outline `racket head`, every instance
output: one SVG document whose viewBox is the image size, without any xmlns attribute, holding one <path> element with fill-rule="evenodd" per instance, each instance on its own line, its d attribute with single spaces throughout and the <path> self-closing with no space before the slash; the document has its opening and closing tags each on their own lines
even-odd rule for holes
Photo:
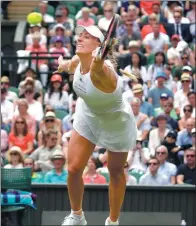
<svg viewBox="0 0 196 226">
<path fill-rule="evenodd" d="M 112 19 L 112 21 L 111 21 L 106 34 L 105 37 L 105 38 L 100 48 L 99 52 L 99 56 L 102 60 L 106 58 L 107 55 L 110 48 L 111 48 L 113 41 L 114 36 L 115 38 L 116 33 L 116 29 L 118 25 L 119 21 L 119 17 L 120 18 L 118 14 L 115 14 Z"/>
</svg>

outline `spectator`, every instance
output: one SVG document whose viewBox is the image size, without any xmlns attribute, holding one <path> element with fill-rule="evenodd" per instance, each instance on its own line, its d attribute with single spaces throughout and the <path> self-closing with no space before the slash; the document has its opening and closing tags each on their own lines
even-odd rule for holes
<svg viewBox="0 0 196 226">
<path fill-rule="evenodd" d="M 25 118 L 28 128 L 28 130 L 35 138 L 36 134 L 36 122 L 35 118 L 31 116 L 28 112 L 29 105 L 28 104 L 27 100 L 25 99 L 19 99 L 17 102 L 18 112 L 19 114 L 14 116 L 13 118 L 13 122 L 15 121 L 18 116 Z M 13 123 L 12 125 L 12 132 L 13 130 Z"/>
<path fill-rule="evenodd" d="M 114 14 L 114 7 L 112 3 L 113 2 L 105 2 L 103 8 L 104 12 L 104 16 L 100 19 L 99 18 L 98 24 L 99 28 L 104 31 L 107 31 L 110 23 Z"/>
<path fill-rule="evenodd" d="M 183 8 L 180 6 L 176 6 L 174 9 L 173 17 L 171 17 L 168 19 L 168 23 L 177 23 L 179 20 L 179 23 L 184 24 L 189 24 L 190 22 L 188 18 L 183 16 Z M 180 18 L 174 17 L 177 15 L 179 15 L 180 14 Z M 178 13 L 179 13 L 179 14 L 175 14 Z"/>
<path fill-rule="evenodd" d="M 178 157 L 181 163 L 183 162 L 184 150 L 185 150 L 190 147 L 192 146 L 192 141 L 191 132 L 195 125 L 195 119 L 191 118 L 190 118 L 186 121 L 185 128 L 185 129 L 179 132 L 178 133 L 176 145 L 177 143 L 177 146 L 180 146 L 182 150 L 178 152 Z"/>
<path fill-rule="evenodd" d="M 48 111 L 45 115 L 44 119 L 44 123 L 42 128 L 43 129 L 38 132 L 38 146 L 42 146 L 43 144 L 43 136 L 45 135 L 43 135 L 46 131 L 51 129 L 57 131 L 57 136 L 58 140 L 57 141 L 57 145 L 61 145 L 61 137 L 62 135 L 60 131 L 59 133 L 57 126 L 58 126 L 55 122 L 56 116 L 54 112 L 52 112 Z"/>
<path fill-rule="evenodd" d="M 16 169 L 23 168 L 24 162 L 24 158 L 22 152 L 22 151 L 19 147 L 15 146 L 14 146 L 12 147 L 11 147 L 7 153 L 6 157 L 9 163 L 10 164 L 5 165 L 4 168 L 11 169 Z"/>
<path fill-rule="evenodd" d="M 192 113 L 192 117 L 195 118 L 196 116 L 196 95 L 195 91 L 192 91 L 188 93 L 187 96 L 189 104 L 191 105 L 193 109 Z"/>
<path fill-rule="evenodd" d="M 155 152 L 156 154 L 157 159 L 159 160 L 160 164 L 158 171 L 161 175 L 165 175 L 166 176 L 168 180 L 168 184 L 172 184 L 172 185 L 176 184 L 176 176 L 177 168 L 174 164 L 167 161 L 168 155 L 168 149 L 164 146 L 162 145 L 157 147 Z"/>
<path fill-rule="evenodd" d="M 153 3 L 156 1 L 146 1 L 148 2 L 144 1 L 140 1 L 140 6 L 142 15 L 148 16 L 148 15 L 152 14 L 152 9 Z M 157 1 L 158 3 L 160 2 L 158 1 Z"/>
<path fill-rule="evenodd" d="M 169 96 L 169 100 L 171 100 L 172 102 L 173 95 L 172 91 L 168 89 L 165 87 L 164 86 L 164 82 L 165 82 L 167 77 L 166 76 L 164 72 L 162 71 L 158 71 L 156 77 L 157 82 L 156 87 L 152 88 L 149 92 L 149 96 L 148 101 L 152 104 L 154 108 L 156 108 L 160 107 L 160 96 L 164 93 L 165 93 Z"/>
<path fill-rule="evenodd" d="M 12 102 L 6 99 L 7 93 L 7 92 L 6 88 L 1 88 L 1 108 L 2 122 L 6 125 L 10 126 L 10 124 L 13 118 L 14 110 L 14 106 Z"/>
<path fill-rule="evenodd" d="M 126 185 L 137 185 L 137 181 L 135 177 L 131 175 L 129 175 L 128 171 L 128 167 L 129 167 L 127 163 L 124 168 L 125 175 L 126 179 Z"/>
<path fill-rule="evenodd" d="M 175 93 L 174 98 L 174 106 L 177 114 L 182 117 L 183 115 L 183 110 L 184 106 L 188 104 L 188 99 L 187 94 L 191 91 L 190 87 L 191 79 L 190 75 L 186 73 L 183 73 L 181 76 L 182 88 L 178 91 Z"/>
<path fill-rule="evenodd" d="M 147 164 L 150 157 L 150 153 L 149 149 L 142 146 L 143 144 L 142 136 L 141 132 L 138 132 L 136 144 L 135 148 L 132 149 L 134 150 L 130 150 L 128 154 L 127 161 L 128 167 L 128 171 L 135 171 L 145 173 L 147 169 Z"/>
<path fill-rule="evenodd" d="M 126 26 L 125 24 L 128 19 L 128 13 L 124 11 L 122 13 L 121 11 L 120 18 L 121 19 L 119 24 L 116 30 L 116 37 L 118 40 L 125 34 L 126 30 Z"/>
<path fill-rule="evenodd" d="M 1 79 L 1 87 L 5 89 L 6 89 L 7 95 L 6 94 L 6 99 L 12 102 L 15 102 L 16 101 L 18 97 L 16 93 L 12 91 L 9 90 L 10 85 L 10 81 L 8 77 L 6 76 L 2 76 Z"/>
<path fill-rule="evenodd" d="M 172 73 L 172 67 L 171 69 L 170 65 L 165 65 L 164 70 L 164 71 L 166 75 L 167 79 L 164 84 L 164 86 L 170 90 L 175 94 L 177 91 L 177 83 L 174 79 Z"/>
<path fill-rule="evenodd" d="M 180 59 L 180 53 L 176 50 L 178 49 L 176 49 L 179 42 L 180 42 L 180 38 L 179 35 L 175 34 L 173 36 L 172 34 L 171 41 L 171 46 L 167 51 L 167 57 L 168 59 L 172 59 L 177 60 L 175 59 Z"/>
<path fill-rule="evenodd" d="M 1 129 L 1 157 L 5 157 L 4 156 L 7 150 L 8 146 L 8 135 L 6 131 L 6 130 Z"/>
<path fill-rule="evenodd" d="M 187 13 L 186 18 L 191 22 L 189 23 L 194 23 L 196 19 L 196 2 L 194 1 L 189 2 L 191 3 L 191 10 L 188 12 Z"/>
<path fill-rule="evenodd" d="M 87 166 L 87 170 L 84 175 L 83 177 L 84 183 L 85 184 L 105 184 L 107 183 L 105 177 L 100 174 L 96 171 L 96 161 L 93 157 L 89 157 L 91 158 L 88 161 Z"/>
<path fill-rule="evenodd" d="M 139 111 L 144 114 L 148 116 L 150 120 L 151 121 L 154 116 L 154 109 L 152 105 L 148 102 L 144 100 L 143 95 L 143 88 L 141 84 L 135 84 L 137 85 L 133 85 L 132 92 L 133 90 L 134 97 L 139 98 L 141 102 L 140 109 Z"/>
<path fill-rule="evenodd" d="M 51 161 L 54 166 L 54 169 L 50 170 L 52 171 L 47 172 L 44 178 L 44 183 L 51 183 L 55 184 L 62 183 L 62 184 L 67 183 L 68 171 L 64 169 L 65 161 L 65 157 L 62 151 L 60 150 L 56 150 L 51 156 Z"/>
<path fill-rule="evenodd" d="M 173 17 L 174 11 L 177 6 L 182 6 L 180 2 L 178 1 L 166 1 L 164 2 L 163 2 L 162 6 L 164 9 L 164 13 L 166 18 L 168 19 Z"/>
<path fill-rule="evenodd" d="M 30 27 L 31 33 L 27 34 L 26 36 L 25 43 L 26 41 L 26 46 L 33 45 L 33 34 L 37 32 L 40 33 L 40 39 L 39 44 L 42 46 L 46 47 L 47 43 L 47 39 L 46 35 L 42 34 L 41 33 L 41 29 L 42 27 L 40 23 L 38 24 L 30 24 Z"/>
<path fill-rule="evenodd" d="M 193 128 L 191 131 L 192 139 L 193 147 L 196 148 L 196 128 Z"/>
<path fill-rule="evenodd" d="M 155 60 L 154 64 L 153 64 L 148 67 L 147 76 L 148 86 L 149 88 L 154 86 L 154 85 L 156 78 L 158 72 L 160 71 L 164 71 L 164 67 L 166 62 L 166 58 L 164 53 L 160 51 L 158 51 L 155 55 Z"/>
<path fill-rule="evenodd" d="M 140 112 L 140 108 L 141 102 L 138 98 L 134 97 L 131 101 L 130 103 L 132 108 L 135 119 L 136 119 L 137 127 L 142 133 L 142 140 L 146 140 L 148 136 L 149 132 L 151 128 L 150 124 L 150 120 L 149 120 L 148 116 Z"/>
<path fill-rule="evenodd" d="M 30 156 L 35 162 L 35 170 L 38 171 L 42 170 L 40 171 L 46 172 L 54 168 L 51 162 L 51 157 L 53 153 L 57 150 L 61 150 L 62 149 L 61 146 L 57 145 L 57 141 L 58 139 L 57 135 L 57 131 L 53 130 L 50 129 L 44 133 L 43 140 L 43 145 L 41 146 L 33 152 Z"/>
<path fill-rule="evenodd" d="M 85 26 L 87 26 L 85 27 L 90 26 L 95 24 L 95 22 L 90 16 L 90 9 L 86 7 L 84 7 L 81 9 L 82 15 L 82 17 L 77 20 L 76 23 L 78 25 Z"/>
<path fill-rule="evenodd" d="M 167 161 L 172 163 L 176 165 L 179 165 L 179 161 L 177 157 L 177 153 L 180 149 L 181 148 L 177 147 L 176 142 L 177 137 L 177 133 L 178 132 L 170 130 L 172 131 L 169 131 L 165 138 L 164 139 L 161 143 L 161 145 L 163 145 L 167 148 L 168 152 L 168 156 Z"/>
<path fill-rule="evenodd" d="M 159 51 L 167 52 L 169 43 L 169 39 L 168 35 L 165 34 L 160 32 L 160 25 L 158 22 L 152 25 L 152 33 L 151 33 L 147 35 L 146 36 L 143 41 L 144 46 L 146 51 L 146 56 L 150 55 L 151 53 L 155 53 Z"/>
<path fill-rule="evenodd" d="M 50 89 L 45 93 L 44 102 L 46 104 L 50 104 L 55 110 L 59 109 L 63 110 L 68 111 L 68 93 L 65 91 L 63 91 L 63 83 L 62 76 L 58 74 L 53 74 L 50 80 Z"/>
<path fill-rule="evenodd" d="M 33 32 L 32 38 L 33 42 L 32 45 L 27 46 L 25 50 L 27 50 L 31 52 L 33 52 L 35 53 L 31 55 L 34 56 L 38 56 L 47 57 L 47 51 L 46 47 L 43 46 L 39 44 L 40 42 L 41 36 L 39 32 L 35 32 L 34 34 Z M 43 86 L 46 87 L 48 76 L 48 61 L 45 59 L 42 59 L 38 60 L 32 60 L 32 64 L 31 67 L 35 69 L 38 66 L 42 83 Z"/>
<path fill-rule="evenodd" d="M 179 122 L 179 127 L 180 131 L 185 129 L 186 125 L 186 121 L 190 118 L 191 118 L 192 113 L 193 111 L 193 107 L 190 105 L 185 105 L 183 109 L 184 115 L 179 121 L 178 124 Z"/>
<path fill-rule="evenodd" d="M 97 14 L 99 13 L 101 8 L 100 7 L 100 3 L 94 0 L 87 0 L 83 2 L 84 7 L 88 7 L 89 8 L 91 13 L 95 15 L 99 15 Z"/>
<path fill-rule="evenodd" d="M 26 159 L 25 157 L 24 163 L 24 167 L 26 168 L 30 168 L 32 169 L 32 173 L 31 182 L 34 183 L 43 183 L 43 175 L 39 174 L 40 173 L 35 172 L 35 167 L 34 160 L 28 157 Z"/>
<path fill-rule="evenodd" d="M 159 173 L 158 172 L 158 171 L 160 164 L 159 160 L 155 157 L 151 157 L 148 163 L 149 167 L 149 171 L 141 177 L 139 183 L 140 185 L 153 186 L 163 186 L 168 185 L 168 180 L 166 176 Z"/>
<path fill-rule="evenodd" d="M 29 132 L 27 123 L 24 117 L 18 116 L 15 120 L 13 124 L 13 133 L 12 131 L 9 135 L 9 147 L 17 146 L 22 150 L 23 154 L 27 155 L 31 153 L 33 150 L 33 142 L 34 138 L 32 134 Z"/>
<path fill-rule="evenodd" d="M 150 150 L 151 155 L 153 155 L 155 154 L 155 150 L 161 143 L 164 139 L 167 134 L 168 134 L 169 130 L 166 126 L 167 120 L 167 116 L 165 114 L 161 114 L 156 117 L 156 122 L 158 126 L 158 128 L 156 128 L 150 131 L 149 136 L 149 140 L 148 147 Z"/>
<path fill-rule="evenodd" d="M 188 148 L 190 149 L 185 150 L 185 155 L 186 163 L 179 166 L 177 173 L 177 184 L 189 184 L 196 185 L 196 161 L 195 152 L 196 154 L 195 148 Z"/>
<path fill-rule="evenodd" d="M 35 70 L 31 68 L 27 68 L 24 74 L 25 79 L 27 78 L 31 78 L 35 81 L 34 82 L 35 93 L 40 93 L 41 95 L 43 87 L 40 81 L 41 80 L 36 79 L 36 74 Z M 23 90 L 24 82 L 25 81 L 21 81 L 19 84 L 19 92 L 20 94 L 23 93 L 22 88 Z"/>
<path fill-rule="evenodd" d="M 68 132 L 73 129 L 73 124 L 75 109 L 76 105 L 76 101 L 73 101 L 72 104 L 72 108 L 70 113 L 69 111 L 69 114 L 63 118 L 62 124 L 63 126 L 63 130 L 64 134 L 66 132 Z"/>
<path fill-rule="evenodd" d="M 128 20 L 132 21 L 133 23 L 133 30 L 136 32 L 140 32 L 140 25 L 139 27 L 141 20 L 139 16 L 140 11 L 138 7 L 132 4 L 130 4 L 128 8 Z"/>
<path fill-rule="evenodd" d="M 157 18 L 160 23 L 165 25 L 167 22 L 167 20 L 164 15 L 161 9 L 160 3 L 159 1 L 157 2 L 158 1 L 153 1 L 152 6 L 152 13 L 156 14 Z M 148 21 L 149 23 L 149 20 Z"/>
<path fill-rule="evenodd" d="M 140 73 L 141 77 L 145 84 L 147 81 L 146 77 L 147 73 L 146 69 L 143 65 L 142 67 L 142 56 L 137 52 L 136 52 L 132 54 L 131 57 L 130 65 L 126 66 L 124 70 L 125 71 L 129 73 L 133 73 L 133 74 L 138 71 Z"/>
<path fill-rule="evenodd" d="M 147 37 L 145 36 L 153 32 L 152 25 L 158 22 L 159 22 L 158 16 L 154 13 L 153 13 L 149 15 L 148 18 L 148 24 L 144 25 L 141 30 L 142 41 L 145 37 Z M 167 33 L 163 25 L 161 23 L 160 25 L 160 32 L 165 33 L 163 34 L 167 34 Z"/>
<path fill-rule="evenodd" d="M 54 17 L 48 13 L 48 5 L 47 1 L 41 1 L 38 6 L 38 11 L 42 14 L 43 20 L 43 22 L 47 24 L 47 23 L 51 23 L 54 22 Z"/>
<path fill-rule="evenodd" d="M 124 54 L 128 53 L 129 51 L 127 50 L 129 46 L 129 42 L 132 41 L 138 41 L 138 44 L 140 44 L 141 37 L 139 32 L 133 30 L 133 22 L 129 20 L 128 19 L 125 23 L 126 29 L 124 34 L 120 39 L 119 50 L 118 48 L 119 53 Z"/>
</svg>

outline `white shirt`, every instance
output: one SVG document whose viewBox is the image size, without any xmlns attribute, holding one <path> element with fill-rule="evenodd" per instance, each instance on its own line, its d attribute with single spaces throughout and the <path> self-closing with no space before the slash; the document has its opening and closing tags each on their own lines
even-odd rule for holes
<svg viewBox="0 0 196 226">
<path fill-rule="evenodd" d="M 175 49 L 177 48 L 172 47 L 168 49 L 167 54 L 167 58 L 169 59 L 176 58 L 180 59 L 180 53 Z"/>
<path fill-rule="evenodd" d="M 25 39 L 26 45 L 32 45 L 33 43 L 32 34 L 27 34 L 26 37 L 26 41 Z M 41 38 L 39 44 L 42 45 L 46 45 L 47 43 L 47 39 L 45 35 L 41 34 Z"/>
<path fill-rule="evenodd" d="M 14 106 L 12 102 L 8 100 L 3 100 L 5 101 L 1 102 L 1 109 L 2 121 L 4 122 L 10 120 L 12 120 L 14 113 Z"/>
<path fill-rule="evenodd" d="M 43 21 L 46 23 L 52 23 L 56 20 L 53 19 L 55 18 L 53 17 L 52 16 L 48 14 L 41 15 L 43 16 Z"/>
<path fill-rule="evenodd" d="M 98 21 L 98 27 L 103 30 L 106 31 L 107 31 L 109 26 L 112 19 L 112 18 L 109 20 L 104 17 L 102 18 Z"/>
<path fill-rule="evenodd" d="M 168 35 L 167 35 L 163 33 L 159 33 L 159 37 L 155 39 L 153 31 L 152 33 L 147 34 L 143 41 L 144 46 L 145 45 L 149 45 L 151 48 L 151 53 L 155 53 L 159 51 L 163 51 L 164 49 L 164 45 L 167 44 L 168 46 L 169 42 L 169 38 Z"/>
<path fill-rule="evenodd" d="M 182 17 L 180 23 L 183 24 L 190 24 L 190 20 L 188 18 L 184 17 Z M 170 17 L 168 20 L 168 23 L 170 23 L 174 24 L 175 22 L 174 17 Z"/>
<path fill-rule="evenodd" d="M 180 115 L 182 118 L 183 112 L 183 107 L 188 104 L 189 104 L 187 95 L 184 93 L 182 89 L 181 89 L 175 93 L 174 98 L 174 108 L 179 108 L 180 110 Z"/>
<path fill-rule="evenodd" d="M 146 74 L 147 76 L 147 71 L 145 67 L 143 66 L 141 66 L 140 70 L 140 74 L 143 81 L 146 82 L 147 82 L 147 78 L 146 80 L 147 77 Z M 129 65 L 125 67 L 124 71 L 128 72 L 129 73 L 133 73 L 134 71 L 134 67 L 130 65 Z"/>
<path fill-rule="evenodd" d="M 22 164 L 22 163 L 17 164 L 19 165 L 14 166 L 10 164 L 5 165 L 4 168 L 11 169 L 17 169 L 24 168 Z"/>
<path fill-rule="evenodd" d="M 18 98 L 17 94 L 15 92 L 11 91 L 8 90 L 8 92 L 6 98 L 8 100 L 12 102 L 15 102 Z"/>
</svg>

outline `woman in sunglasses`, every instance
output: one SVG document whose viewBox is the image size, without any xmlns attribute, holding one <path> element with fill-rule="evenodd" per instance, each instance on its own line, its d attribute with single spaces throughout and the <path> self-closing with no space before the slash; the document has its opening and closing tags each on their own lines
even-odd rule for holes
<svg viewBox="0 0 196 226">
<path fill-rule="evenodd" d="M 6 157 L 9 163 L 10 164 L 5 165 L 4 168 L 12 169 L 15 168 L 13 169 L 23 168 L 24 162 L 24 157 L 21 149 L 17 146 L 13 146 L 7 153 L 7 156 Z"/>
<path fill-rule="evenodd" d="M 60 131 L 58 131 L 58 124 L 57 126 L 55 119 L 56 121 L 56 116 L 54 112 L 50 111 L 48 111 L 45 115 L 43 122 L 44 122 L 42 129 L 38 132 L 38 146 L 44 145 L 43 144 L 43 133 L 48 130 L 51 129 L 57 131 L 57 136 L 58 140 L 57 141 L 57 145 L 60 145 L 61 143 L 61 139 L 62 135 Z"/>
<path fill-rule="evenodd" d="M 186 128 L 185 126 L 187 119 L 191 118 L 192 117 L 193 107 L 190 105 L 185 105 L 183 109 L 184 115 L 178 122 L 179 128 L 181 130 L 185 129 Z"/>
<path fill-rule="evenodd" d="M 25 119 L 25 118 L 18 116 L 14 122 L 13 127 L 13 133 L 12 131 L 9 135 L 9 145 L 10 149 L 12 146 L 17 146 L 22 149 L 23 154 L 30 154 L 33 150 L 33 142 L 34 138 L 32 134 L 29 132 L 27 123 Z"/>
</svg>

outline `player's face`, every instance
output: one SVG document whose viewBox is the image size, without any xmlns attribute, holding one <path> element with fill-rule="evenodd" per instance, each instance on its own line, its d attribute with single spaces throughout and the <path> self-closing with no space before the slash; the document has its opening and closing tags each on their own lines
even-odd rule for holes
<svg viewBox="0 0 196 226">
<path fill-rule="evenodd" d="M 92 54 L 92 53 L 96 48 L 100 46 L 100 44 L 99 40 L 95 37 L 92 36 L 92 35 L 85 31 L 83 31 L 79 36 L 76 47 L 76 54 Z"/>
</svg>

